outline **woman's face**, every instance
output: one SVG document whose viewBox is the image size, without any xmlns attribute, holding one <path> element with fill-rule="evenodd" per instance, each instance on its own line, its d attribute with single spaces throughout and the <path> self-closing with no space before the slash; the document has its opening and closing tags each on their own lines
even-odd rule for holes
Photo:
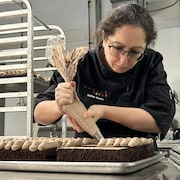
<svg viewBox="0 0 180 180">
<path fill-rule="evenodd" d="M 142 58 L 144 51 L 146 47 L 146 43 L 145 41 L 146 37 L 145 33 L 142 28 L 136 26 L 128 25 L 124 25 L 123 27 L 117 28 L 114 34 L 109 36 L 105 38 L 104 31 L 102 34 L 103 44 L 105 57 L 108 64 L 111 69 L 115 72 L 120 73 L 124 73 L 133 68 L 138 61 L 138 60 Z"/>
</svg>

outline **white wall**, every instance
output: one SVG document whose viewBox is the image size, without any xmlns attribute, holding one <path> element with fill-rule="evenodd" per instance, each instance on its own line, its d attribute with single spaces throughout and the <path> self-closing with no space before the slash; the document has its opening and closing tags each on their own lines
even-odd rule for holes
<svg viewBox="0 0 180 180">
<path fill-rule="evenodd" d="M 5 118 L 4 127 L 5 125 L 4 134 L 6 136 L 26 136 L 26 113 L 24 112 L 7 112 L 9 113 L 5 113 Z M 19 98 L 9 98 L 11 99 L 6 99 L 6 103 L 5 101 L 7 107 L 16 106 L 19 102 Z M 25 101 L 24 99 L 25 103 L 26 103 L 26 98 Z"/>
<path fill-rule="evenodd" d="M 168 74 L 168 80 L 172 88 L 177 90 L 180 91 L 180 74 L 179 76 L 180 70 L 179 71 L 180 65 L 180 38 L 179 40 L 180 34 L 180 25 L 179 27 L 175 27 L 164 29 L 160 29 L 158 33 L 158 38 L 156 44 L 155 49 L 161 52 L 164 57 L 164 64 Z"/>
<path fill-rule="evenodd" d="M 88 46 L 89 37 L 88 36 L 88 0 L 35 0 L 30 0 L 31 3 L 33 8 L 34 14 L 44 22 L 47 24 L 54 24 L 60 26 L 64 31 L 66 36 L 67 42 L 67 50 L 71 50 L 75 47 L 80 46 Z M 90 4 L 91 12 L 91 29 L 93 32 L 94 28 L 95 22 L 94 16 L 95 12 L 93 9 L 94 4 L 94 0 L 92 0 Z"/>
</svg>

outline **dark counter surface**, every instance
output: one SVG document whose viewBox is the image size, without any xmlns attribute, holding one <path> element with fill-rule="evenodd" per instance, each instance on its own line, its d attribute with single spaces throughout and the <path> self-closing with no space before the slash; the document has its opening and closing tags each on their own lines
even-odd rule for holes
<svg viewBox="0 0 180 180">
<path fill-rule="evenodd" d="M 179 167 L 175 165 L 172 161 L 167 158 L 164 158 L 164 159 L 157 163 L 139 171 L 129 174 L 123 175 L 119 174 L 114 175 L 102 174 L 85 174 L 75 173 L 77 174 L 69 173 L 62 173 L 34 172 L 30 172 L 10 171 L 0 171 L 0 179 L 11 180 L 40 180 L 60 180 L 58 179 L 65 180 L 71 180 L 75 179 L 80 180 L 109 180 L 180 180 L 180 171 Z"/>
</svg>

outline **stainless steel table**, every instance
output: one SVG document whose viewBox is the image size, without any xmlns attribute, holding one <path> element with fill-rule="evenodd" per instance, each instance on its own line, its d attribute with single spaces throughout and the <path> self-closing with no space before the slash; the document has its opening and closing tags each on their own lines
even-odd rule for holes
<svg viewBox="0 0 180 180">
<path fill-rule="evenodd" d="M 42 172 L 31 172 L 11 171 L 0 171 L 0 179 L 4 180 L 37 180 L 60 180 L 58 179 L 65 180 L 94 180 L 144 180 L 180 180 L 180 170 L 170 161 L 166 158 L 159 162 L 146 168 L 141 170 L 134 173 L 122 175 L 97 174 L 93 174 L 89 173 L 89 174 L 74 173 L 70 173 Z"/>
</svg>

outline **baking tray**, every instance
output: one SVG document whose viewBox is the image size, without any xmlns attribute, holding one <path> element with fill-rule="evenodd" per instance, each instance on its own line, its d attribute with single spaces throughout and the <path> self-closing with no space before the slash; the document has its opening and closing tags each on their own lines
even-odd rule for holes
<svg viewBox="0 0 180 180">
<path fill-rule="evenodd" d="M 172 159 L 168 159 L 168 161 L 172 164 L 180 171 L 180 165 L 179 165 L 174 161 Z"/>
<path fill-rule="evenodd" d="M 178 145 L 174 145 L 172 148 L 172 150 L 180 154 L 180 144 Z"/>
<path fill-rule="evenodd" d="M 169 152 L 169 158 L 179 165 L 180 167 L 180 154 L 177 153 L 171 150 Z"/>
<path fill-rule="evenodd" d="M 149 166 L 158 162 L 167 154 L 158 152 L 153 156 L 152 157 L 137 161 L 133 162 L 61 162 L 33 161 L 0 161 L 0 170 L 19 171 L 23 171 L 48 172 L 57 172 L 78 173 L 99 174 L 125 174 L 132 173 L 139 170 Z"/>
<path fill-rule="evenodd" d="M 171 149 L 172 147 L 180 144 L 180 140 L 179 139 L 177 140 L 169 140 L 157 141 L 157 144 L 158 148 L 164 148 Z"/>
</svg>

